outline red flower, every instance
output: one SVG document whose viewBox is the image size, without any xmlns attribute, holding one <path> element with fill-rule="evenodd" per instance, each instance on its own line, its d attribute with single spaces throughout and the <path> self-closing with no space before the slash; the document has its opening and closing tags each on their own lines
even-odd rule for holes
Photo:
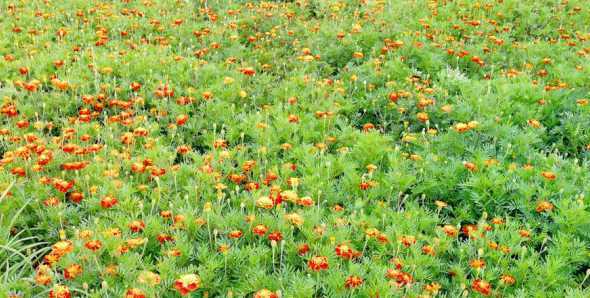
<svg viewBox="0 0 590 298">
<path fill-rule="evenodd" d="M 254 227 L 252 231 L 253 231 L 253 233 L 259 236 L 264 236 L 268 230 L 268 229 L 265 225 L 259 224 Z"/>
<path fill-rule="evenodd" d="M 75 182 L 71 181 L 70 182 L 57 178 L 55 179 L 53 179 L 53 185 L 55 189 L 63 193 L 65 193 L 67 192 L 73 187 L 74 183 Z"/>
<path fill-rule="evenodd" d="M 345 282 L 345 288 L 352 289 L 356 288 L 363 284 L 364 281 L 363 278 L 362 278 L 358 276 L 348 276 Z"/>
<path fill-rule="evenodd" d="M 386 274 L 386 278 L 390 279 L 394 279 L 397 286 L 400 287 L 410 284 L 413 282 L 413 277 L 408 273 L 395 269 L 388 269 Z"/>
<path fill-rule="evenodd" d="M 22 177 L 26 176 L 26 170 L 24 168 L 20 167 L 16 167 L 11 170 L 11 173 L 16 176 Z"/>
<path fill-rule="evenodd" d="M 269 240 L 278 242 L 282 240 L 282 238 L 283 238 L 281 233 L 277 231 L 276 231 L 269 234 L 268 237 Z"/>
<path fill-rule="evenodd" d="M 83 270 L 81 266 L 77 264 L 74 264 L 64 269 L 64 278 L 67 280 L 72 280 L 74 279 L 83 272 Z"/>
<path fill-rule="evenodd" d="M 133 221 L 128 225 L 131 231 L 135 233 L 141 232 L 145 228 L 145 224 L 144 222 L 139 220 L 134 220 L 136 221 Z"/>
<path fill-rule="evenodd" d="M 69 194 L 68 199 L 75 203 L 80 203 L 84 198 L 84 194 L 80 192 L 73 192 Z"/>
<path fill-rule="evenodd" d="M 178 126 L 182 126 L 183 125 L 188 121 L 189 117 L 189 116 L 184 114 L 176 117 L 176 123 Z"/>
<path fill-rule="evenodd" d="M 491 286 L 488 282 L 478 279 L 477 279 L 472 282 L 472 289 L 477 292 L 485 296 L 489 296 L 491 293 Z"/>
<path fill-rule="evenodd" d="M 186 296 L 187 294 L 196 290 L 200 287 L 201 280 L 200 277 L 194 274 L 187 274 L 180 277 L 180 278 L 176 280 L 174 286 L 177 291 L 183 296 Z"/>
<path fill-rule="evenodd" d="M 480 259 L 474 259 L 469 262 L 470 267 L 471 267 L 477 270 L 482 269 L 486 266 L 486 264 L 484 260 Z"/>
<path fill-rule="evenodd" d="M 62 256 L 66 254 L 71 253 L 73 250 L 73 243 L 69 240 L 62 240 L 52 245 L 52 253 L 54 253 L 57 255 Z"/>
<path fill-rule="evenodd" d="M 389 100 L 394 103 L 395 103 L 399 100 L 399 96 L 400 97 L 398 93 L 393 92 L 389 94 Z"/>
<path fill-rule="evenodd" d="M 260 290 L 254 294 L 254 298 L 277 298 L 279 297 L 278 294 L 267 289 L 264 289 Z"/>
<path fill-rule="evenodd" d="M 85 247 L 90 250 L 95 251 L 99 250 L 102 246 L 102 244 L 100 240 L 92 240 L 85 243 Z"/>
<path fill-rule="evenodd" d="M 164 243 L 169 241 L 173 241 L 175 239 L 172 236 L 167 234 L 162 233 L 158 235 L 157 238 L 160 243 L 160 244 L 164 244 Z"/>
<path fill-rule="evenodd" d="M 130 85 L 130 88 L 134 91 L 136 92 L 139 91 L 142 86 L 141 84 L 136 82 L 132 82 Z"/>
<path fill-rule="evenodd" d="M 312 270 L 313 271 L 318 272 L 323 270 L 327 270 L 329 267 L 328 261 L 327 257 L 323 256 L 313 256 L 308 262 L 308 268 Z"/>
<path fill-rule="evenodd" d="M 542 176 L 546 179 L 550 181 L 555 180 L 556 178 L 556 174 L 554 172 L 548 171 L 544 171 L 541 173 L 541 177 Z"/>
<path fill-rule="evenodd" d="M 370 184 L 367 182 L 361 182 L 359 186 L 360 189 L 362 190 L 366 190 L 370 188 Z"/>
<path fill-rule="evenodd" d="M 308 251 L 309 253 L 309 245 L 304 243 L 304 244 L 299 245 L 298 250 L 298 254 L 301 256 L 305 255 Z"/>
<path fill-rule="evenodd" d="M 353 258 L 357 257 L 361 255 L 361 253 L 355 250 L 349 246 L 345 244 L 341 244 L 336 246 L 335 250 L 336 254 L 346 260 L 349 260 Z"/>
<path fill-rule="evenodd" d="M 229 233 L 229 237 L 233 239 L 238 239 L 242 237 L 243 233 L 242 231 L 238 230 L 234 230 Z"/>
<path fill-rule="evenodd" d="M 125 298 L 144 298 L 146 297 L 143 291 L 139 289 L 135 288 L 131 288 L 129 289 L 128 289 L 125 295 Z"/>
<path fill-rule="evenodd" d="M 476 239 L 477 237 L 476 233 L 478 229 L 477 225 L 469 224 L 464 226 L 461 229 L 464 235 L 468 236 L 471 239 Z"/>
<path fill-rule="evenodd" d="M 66 286 L 57 284 L 53 286 L 49 293 L 49 298 L 70 298 L 71 296 L 69 288 Z"/>
<path fill-rule="evenodd" d="M 103 208 L 107 209 L 112 207 L 118 203 L 118 200 L 115 198 L 111 196 L 107 196 L 103 198 L 100 203 L 102 208 Z"/>
<path fill-rule="evenodd" d="M 255 75 L 256 71 L 252 68 L 249 67 L 245 68 L 240 69 L 240 72 L 245 75 L 250 76 L 251 76 Z"/>
<path fill-rule="evenodd" d="M 43 201 L 43 204 L 48 207 L 52 207 L 56 206 L 60 204 L 60 200 L 58 198 L 54 197 L 51 197 Z"/>
<path fill-rule="evenodd" d="M 64 163 L 61 165 L 61 169 L 67 171 L 76 171 L 84 169 L 88 164 L 88 162 L 67 162 L 69 163 Z"/>
</svg>

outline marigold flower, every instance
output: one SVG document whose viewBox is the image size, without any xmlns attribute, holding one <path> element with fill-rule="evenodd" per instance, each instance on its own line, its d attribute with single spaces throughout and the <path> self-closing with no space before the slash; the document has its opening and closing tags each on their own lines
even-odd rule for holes
<svg viewBox="0 0 590 298">
<path fill-rule="evenodd" d="M 300 215 L 296 213 L 292 213 L 285 215 L 285 219 L 291 223 L 293 225 L 294 225 L 298 227 L 303 225 L 304 221 L 303 217 Z"/>
<path fill-rule="evenodd" d="M 70 298 L 71 296 L 71 294 L 69 289 L 70 288 L 65 285 L 63 285 L 57 284 L 53 286 L 49 293 L 49 298 Z"/>
<path fill-rule="evenodd" d="M 556 174 L 554 172 L 548 171 L 544 171 L 541 173 L 541 177 L 542 176 L 546 179 L 550 181 L 555 180 L 556 178 Z"/>
<path fill-rule="evenodd" d="M 51 274 L 51 270 L 50 266 L 43 264 L 42 264 L 37 267 L 35 276 L 35 280 L 36 284 L 41 285 L 48 285 L 52 280 Z"/>
<path fill-rule="evenodd" d="M 146 298 L 146 297 L 145 293 L 141 290 L 136 288 L 129 288 L 125 294 L 125 298 Z"/>
<path fill-rule="evenodd" d="M 281 196 L 285 201 L 290 202 L 297 202 L 297 201 L 299 198 L 296 192 L 291 190 L 288 190 L 281 192 Z"/>
<path fill-rule="evenodd" d="M 500 282 L 505 285 L 509 286 L 514 284 L 516 283 L 516 279 L 512 276 L 507 274 L 503 274 L 500 278 Z"/>
<path fill-rule="evenodd" d="M 299 245 L 297 250 L 298 254 L 298 255 L 302 256 L 308 253 L 310 248 L 308 244 L 304 243 L 304 244 Z"/>
<path fill-rule="evenodd" d="M 386 278 L 390 279 L 394 281 L 396 286 L 401 287 L 411 284 L 413 281 L 413 277 L 408 273 L 401 271 L 398 269 L 388 269 L 386 273 Z"/>
<path fill-rule="evenodd" d="M 195 291 L 196 290 L 200 287 L 201 281 L 200 277 L 195 274 L 185 274 L 175 281 L 174 288 L 183 296 L 185 296 L 191 292 Z"/>
<path fill-rule="evenodd" d="M 298 199 L 297 200 L 297 205 L 309 207 L 314 205 L 314 202 L 312 198 L 308 196 L 304 197 L 302 197 Z"/>
<path fill-rule="evenodd" d="M 478 292 L 484 296 L 488 296 L 491 294 L 491 290 L 492 290 L 491 286 L 487 281 L 479 280 L 481 279 L 477 279 L 472 282 L 472 289 L 477 292 Z"/>
<path fill-rule="evenodd" d="M 485 261 L 481 259 L 474 259 L 469 262 L 470 266 L 471 267 L 477 270 L 479 270 L 483 269 L 486 265 Z"/>
<path fill-rule="evenodd" d="M 161 243 L 159 244 L 163 244 L 167 242 L 174 241 L 174 237 L 171 235 L 165 233 L 161 233 L 157 235 L 157 240 Z"/>
<path fill-rule="evenodd" d="M 86 248 L 92 251 L 96 251 L 100 249 L 102 246 L 102 244 L 100 240 L 91 240 L 86 242 L 85 245 Z"/>
<path fill-rule="evenodd" d="M 264 225 L 260 224 L 255 226 L 254 226 L 253 230 L 252 230 L 254 234 L 258 235 L 259 236 L 264 236 L 268 230 L 268 228 Z"/>
<path fill-rule="evenodd" d="M 429 120 L 429 117 L 427 113 L 423 112 L 418 112 L 416 116 L 419 121 L 421 122 L 425 122 Z"/>
<path fill-rule="evenodd" d="M 414 236 L 408 235 L 402 235 L 399 240 L 401 244 L 402 244 L 406 247 L 410 247 L 412 245 L 416 243 L 416 239 Z"/>
<path fill-rule="evenodd" d="M 478 232 L 478 228 L 477 226 L 472 224 L 470 224 L 463 226 L 461 229 L 463 234 L 467 236 L 471 239 L 476 239 L 478 235 L 476 235 L 477 230 Z"/>
<path fill-rule="evenodd" d="M 80 192 L 72 192 L 67 196 L 69 200 L 75 203 L 80 203 L 84 198 L 84 194 Z"/>
<path fill-rule="evenodd" d="M 422 248 L 422 252 L 426 255 L 435 256 L 436 254 L 436 253 L 433 247 L 429 245 L 424 245 Z"/>
<path fill-rule="evenodd" d="M 75 182 L 69 181 L 70 182 L 60 179 L 56 179 L 58 178 L 54 179 L 53 180 L 53 184 L 54 188 L 63 193 L 66 193 L 73 187 L 74 183 Z"/>
<path fill-rule="evenodd" d="M 345 288 L 349 289 L 353 289 L 358 287 L 362 285 L 364 281 L 362 277 L 356 276 L 350 275 L 352 276 L 347 277 L 345 281 Z"/>
<path fill-rule="evenodd" d="M 254 298 L 279 298 L 279 295 L 275 292 L 273 292 L 267 289 L 263 289 L 258 291 L 254 294 Z"/>
<path fill-rule="evenodd" d="M 62 256 L 73 251 L 73 243 L 69 240 L 61 240 L 63 241 L 59 241 L 52 246 L 52 251 L 57 254 L 61 256 Z"/>
<path fill-rule="evenodd" d="M 275 241 L 278 242 L 282 240 L 283 238 L 281 233 L 277 231 L 276 231 L 274 232 L 273 232 L 268 235 L 268 239 L 271 241 Z"/>
<path fill-rule="evenodd" d="M 435 205 L 436 205 L 438 209 L 442 209 L 447 207 L 449 205 L 445 202 L 440 200 L 435 200 Z"/>
<path fill-rule="evenodd" d="M 551 202 L 547 201 L 539 201 L 537 205 L 535 210 L 539 213 L 548 212 L 552 211 L 554 209 L 554 205 Z"/>
<path fill-rule="evenodd" d="M 242 237 L 243 233 L 242 231 L 238 230 L 233 230 L 235 231 L 231 231 L 228 235 L 230 238 L 234 239 L 238 239 Z"/>
<path fill-rule="evenodd" d="M 327 270 L 329 267 L 328 261 L 327 257 L 323 256 L 313 256 L 308 262 L 308 268 L 313 271 L 316 272 Z"/>
<path fill-rule="evenodd" d="M 240 69 L 240 72 L 245 75 L 247 76 L 251 76 L 255 75 L 256 71 L 253 68 L 247 67 L 245 68 Z"/>
<path fill-rule="evenodd" d="M 138 282 L 144 284 L 146 284 L 150 286 L 155 286 L 160 284 L 161 280 L 160 276 L 157 274 L 153 272 L 149 271 L 143 271 L 139 274 L 138 278 Z"/>
<path fill-rule="evenodd" d="M 135 220 L 130 223 L 129 224 L 128 226 L 131 231 L 135 233 L 142 232 L 145 227 L 145 223 L 141 220 Z"/>
<path fill-rule="evenodd" d="M 274 203 L 272 199 L 270 197 L 266 196 L 261 196 L 263 197 L 259 197 L 256 201 L 256 206 L 263 209 L 272 209 L 274 205 Z"/>
<path fill-rule="evenodd" d="M 336 256 L 337 255 L 341 257 L 346 260 L 349 260 L 353 258 L 358 257 L 362 254 L 346 244 L 340 244 L 335 247 Z"/>
<path fill-rule="evenodd" d="M 476 172 L 478 169 L 477 165 L 473 164 L 475 163 L 469 162 L 464 162 L 463 164 L 465 168 L 471 172 Z"/>
<path fill-rule="evenodd" d="M 439 283 L 434 282 L 429 284 L 428 284 L 424 286 L 424 290 L 429 293 L 435 295 L 439 292 L 442 287 Z"/>
<path fill-rule="evenodd" d="M 105 196 L 101 201 L 100 203 L 101 207 L 107 209 L 112 207 L 118 203 L 118 202 L 117 198 L 110 196 Z"/>
<path fill-rule="evenodd" d="M 73 280 L 83 272 L 81 265 L 77 264 L 73 264 L 64 269 L 64 278 L 67 280 Z"/>
</svg>

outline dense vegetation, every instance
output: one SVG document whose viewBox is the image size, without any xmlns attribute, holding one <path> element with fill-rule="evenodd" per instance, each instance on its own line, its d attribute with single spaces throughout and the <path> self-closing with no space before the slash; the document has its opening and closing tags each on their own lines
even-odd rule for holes
<svg viewBox="0 0 590 298">
<path fill-rule="evenodd" d="M 269 2 L 140 0 L 106 1 L 93 0 L 43 1 L 8 0 L 0 2 L 0 192 L 0 297 L 360 297 L 590 297 L 590 34 L 588 1 L 578 0 L 453 0 L 306 0 Z"/>
</svg>

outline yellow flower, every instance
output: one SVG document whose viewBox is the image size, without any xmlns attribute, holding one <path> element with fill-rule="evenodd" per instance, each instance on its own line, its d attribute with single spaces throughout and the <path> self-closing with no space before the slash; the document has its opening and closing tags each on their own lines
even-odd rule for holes
<svg viewBox="0 0 590 298">
<path fill-rule="evenodd" d="M 296 192 L 291 190 L 286 190 L 281 193 L 281 197 L 286 201 L 291 202 L 296 202 L 299 197 L 298 196 Z"/>
<path fill-rule="evenodd" d="M 293 213 L 285 215 L 285 218 L 292 224 L 299 227 L 299 226 L 303 225 L 304 221 L 303 217 L 296 213 Z"/>
<path fill-rule="evenodd" d="M 138 282 L 144 284 L 151 286 L 155 286 L 160 284 L 161 280 L 160 276 L 157 274 L 153 272 L 149 271 L 143 271 L 139 274 L 138 278 Z"/>
<path fill-rule="evenodd" d="M 267 209 L 271 209 L 274 205 L 273 201 L 267 196 L 261 196 L 263 197 L 259 197 L 256 201 L 256 206 L 260 208 Z"/>
</svg>

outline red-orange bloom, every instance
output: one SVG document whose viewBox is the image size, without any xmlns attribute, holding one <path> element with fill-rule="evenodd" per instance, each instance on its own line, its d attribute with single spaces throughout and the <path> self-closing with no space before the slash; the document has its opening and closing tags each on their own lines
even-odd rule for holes
<svg viewBox="0 0 590 298">
<path fill-rule="evenodd" d="M 491 287 L 490 283 L 487 282 L 479 279 L 477 279 L 472 282 L 472 289 L 477 292 L 485 296 L 489 296 L 491 293 Z"/>
<path fill-rule="evenodd" d="M 313 271 L 318 272 L 323 270 L 327 270 L 329 267 L 328 261 L 327 257 L 323 256 L 313 256 L 308 262 L 308 268 Z"/>
<path fill-rule="evenodd" d="M 70 181 L 70 182 L 57 178 L 55 179 L 53 179 L 53 185 L 55 189 L 63 193 L 65 193 L 69 191 L 73 186 L 74 184 L 74 182 Z"/>
<path fill-rule="evenodd" d="M 73 251 L 73 243 L 69 240 L 63 240 L 55 243 L 52 247 L 52 252 L 60 256 L 62 256 Z"/>
<path fill-rule="evenodd" d="M 361 255 L 361 253 L 355 250 L 349 246 L 345 244 L 341 244 L 336 246 L 335 250 L 336 254 L 344 259 L 349 260 L 353 258 L 357 257 Z"/>
<path fill-rule="evenodd" d="M 182 296 L 186 296 L 187 294 L 196 290 L 200 287 L 201 280 L 200 277 L 195 274 L 185 274 L 175 281 L 174 287 Z"/>
<path fill-rule="evenodd" d="M 49 293 L 49 298 L 70 298 L 71 296 L 71 294 L 69 288 L 66 286 L 57 284 L 53 286 Z"/>
<path fill-rule="evenodd" d="M 345 282 L 345 288 L 352 289 L 356 288 L 363 284 L 364 281 L 363 278 L 362 278 L 358 276 L 348 276 Z"/>
<path fill-rule="evenodd" d="M 129 289 L 128 289 L 125 295 L 125 298 L 144 298 L 146 297 L 143 291 L 139 289 L 135 288 L 131 288 Z"/>
<path fill-rule="evenodd" d="M 268 239 L 272 241 L 276 241 L 278 242 L 282 240 L 282 238 L 283 238 L 281 233 L 277 231 L 273 232 L 268 235 Z"/>
<path fill-rule="evenodd" d="M 304 243 L 304 244 L 299 245 L 298 250 L 298 254 L 301 256 L 305 255 L 309 250 L 310 249 L 308 244 Z"/>
<path fill-rule="evenodd" d="M 254 298 L 277 298 L 279 297 L 278 294 L 267 289 L 264 289 L 260 290 L 254 294 Z"/>
<path fill-rule="evenodd" d="M 238 230 L 233 230 L 235 231 L 231 231 L 228 236 L 233 239 L 237 239 L 242 237 L 243 233 L 242 231 Z"/>
<path fill-rule="evenodd" d="M 128 225 L 131 231 L 135 233 L 141 232 L 145 228 L 145 224 L 143 221 L 139 220 L 134 220 L 136 221 L 133 221 Z"/>
<path fill-rule="evenodd" d="M 254 227 L 252 231 L 253 231 L 253 233 L 259 236 L 261 236 L 265 235 L 268 230 L 268 229 L 265 225 L 259 224 Z"/>
<path fill-rule="evenodd" d="M 118 203 L 118 201 L 115 197 L 109 196 L 105 196 L 101 201 L 100 203 L 102 208 L 103 208 L 107 209 L 112 207 Z"/>
<path fill-rule="evenodd" d="M 386 273 L 386 278 L 395 280 L 395 284 L 399 287 L 401 287 L 412 283 L 413 281 L 413 277 L 408 273 L 395 269 L 388 269 Z"/>
<path fill-rule="evenodd" d="M 72 280 L 74 279 L 82 273 L 83 271 L 82 267 L 78 264 L 73 264 L 64 269 L 64 278 L 67 280 Z"/>
<path fill-rule="evenodd" d="M 85 247 L 90 250 L 95 251 L 99 250 L 102 246 L 102 244 L 100 240 L 92 240 L 85 243 Z"/>
<path fill-rule="evenodd" d="M 545 171 L 541 173 L 541 177 L 542 176 L 546 179 L 550 181 L 555 180 L 556 178 L 556 174 L 553 172 L 549 171 Z"/>
<path fill-rule="evenodd" d="M 251 76 L 255 75 L 256 71 L 253 68 L 247 67 L 245 68 L 240 69 L 240 72 L 245 75 L 250 76 Z"/>
<path fill-rule="evenodd" d="M 486 264 L 484 260 L 480 259 L 474 259 L 469 262 L 470 267 L 471 267 L 477 270 L 482 269 L 486 266 Z"/>
</svg>

